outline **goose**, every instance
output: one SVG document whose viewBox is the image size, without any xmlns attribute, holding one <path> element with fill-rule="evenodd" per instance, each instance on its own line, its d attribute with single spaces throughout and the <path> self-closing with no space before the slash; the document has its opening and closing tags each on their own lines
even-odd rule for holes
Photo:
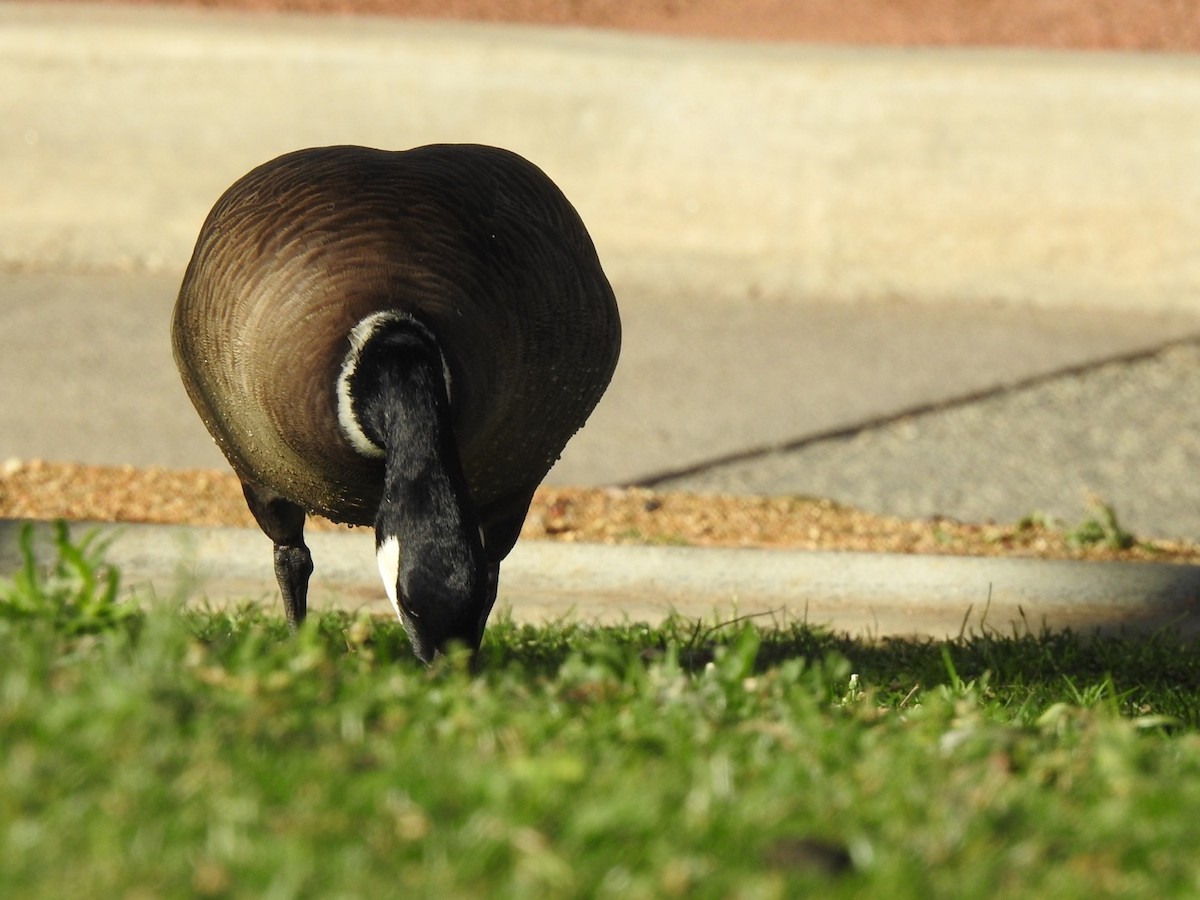
<svg viewBox="0 0 1200 900">
<path fill-rule="evenodd" d="M 418 657 L 427 663 L 456 643 L 476 652 L 497 594 L 499 567 L 517 540 L 535 489 L 596 406 L 612 377 L 620 351 L 621 329 L 616 301 L 589 234 L 574 208 L 546 174 L 513 151 L 473 144 L 438 144 L 397 151 L 346 145 L 289 152 L 252 170 L 223 193 L 204 222 L 182 282 L 172 317 L 172 349 L 188 397 L 241 482 L 248 509 L 273 546 L 274 568 L 288 622 L 297 628 L 305 619 L 312 558 L 303 536 L 306 514 L 374 528 L 377 560 L 385 589 Z"/>
</svg>

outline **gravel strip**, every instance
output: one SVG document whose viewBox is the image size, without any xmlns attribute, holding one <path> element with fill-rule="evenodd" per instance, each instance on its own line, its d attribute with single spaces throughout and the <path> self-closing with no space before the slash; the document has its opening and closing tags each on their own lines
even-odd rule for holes
<svg viewBox="0 0 1200 900">
<path fill-rule="evenodd" d="M 1200 546 L 1179 542 L 1137 542 L 1127 550 L 1110 546 L 1102 540 L 1083 544 L 1069 540 L 1069 532 L 1032 519 L 1010 524 L 967 524 L 943 518 L 913 520 L 873 515 L 826 500 L 797 497 L 751 497 L 626 489 L 546 489 L 539 490 L 523 531 L 524 539 L 619 544 L 718 547 L 748 547 L 813 550 L 1200 563 Z M 242 498 L 236 477 L 220 471 L 91 466 L 33 461 L 10 460 L 0 465 L 0 518 L 255 527 Z M 309 527 L 323 530 L 345 527 L 314 517 Z"/>
</svg>

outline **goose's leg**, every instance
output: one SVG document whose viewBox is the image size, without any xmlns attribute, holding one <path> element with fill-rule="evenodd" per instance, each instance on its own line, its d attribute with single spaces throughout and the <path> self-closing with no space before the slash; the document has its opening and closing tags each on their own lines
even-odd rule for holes
<svg viewBox="0 0 1200 900">
<path fill-rule="evenodd" d="M 303 539 L 305 512 L 303 508 L 247 482 L 242 482 L 243 492 L 250 510 L 262 530 L 274 543 L 274 569 L 281 592 L 287 621 L 294 628 L 299 626 L 306 617 L 308 583 L 313 567 L 311 555 Z"/>
</svg>

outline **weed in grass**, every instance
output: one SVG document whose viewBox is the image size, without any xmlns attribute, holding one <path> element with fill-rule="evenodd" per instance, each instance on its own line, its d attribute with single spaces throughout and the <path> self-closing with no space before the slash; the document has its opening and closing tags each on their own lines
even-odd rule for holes
<svg viewBox="0 0 1200 900">
<path fill-rule="evenodd" d="M 685 547 L 694 545 L 690 540 L 680 534 L 652 534 L 648 535 L 640 529 L 635 527 L 631 527 L 619 531 L 615 536 L 616 541 L 624 543 L 633 543 L 660 546 L 666 546 Z"/>
<path fill-rule="evenodd" d="M 1035 511 L 1020 518 L 1015 525 L 1016 529 L 1020 532 L 1035 530 L 1061 530 L 1061 524 L 1058 520 L 1039 511 Z"/>
<path fill-rule="evenodd" d="M 1094 494 L 1088 494 L 1087 501 L 1089 515 L 1071 528 L 1058 519 L 1039 512 L 1032 513 L 1020 519 L 1016 525 L 1017 531 L 1044 530 L 1060 532 L 1068 545 L 1076 548 L 1099 547 L 1112 550 L 1126 550 L 1138 543 L 1136 537 L 1122 526 L 1113 507 Z M 1143 549 L 1156 553 L 1159 549 L 1148 543 L 1142 543 Z"/>
<path fill-rule="evenodd" d="M 118 571 L 103 560 L 107 545 L 95 532 L 87 533 L 76 542 L 72 540 L 68 525 L 60 520 L 53 524 L 52 557 L 48 562 L 38 558 L 33 524 L 26 524 L 19 531 L 18 542 L 21 565 L 11 579 L 0 581 L 0 619 L 40 621 L 71 635 L 91 634 L 130 624 L 141 615 L 136 603 L 123 601 L 118 598 L 120 580 Z"/>
<path fill-rule="evenodd" d="M 1088 504 L 1091 515 L 1064 535 L 1068 544 L 1081 547 L 1100 545 L 1110 549 L 1122 550 L 1132 547 L 1135 542 L 1134 536 L 1120 525 L 1114 508 L 1095 495 L 1089 495 Z"/>
<path fill-rule="evenodd" d="M 944 528 L 936 524 L 932 528 L 932 535 L 936 543 L 943 545 L 950 544 L 953 540 L 953 536 Z"/>
</svg>

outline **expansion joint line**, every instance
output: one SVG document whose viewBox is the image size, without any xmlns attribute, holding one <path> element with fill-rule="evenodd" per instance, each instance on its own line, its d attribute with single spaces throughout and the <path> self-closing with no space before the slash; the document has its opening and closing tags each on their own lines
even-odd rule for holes
<svg viewBox="0 0 1200 900">
<path fill-rule="evenodd" d="M 1200 346 L 1200 334 L 1194 334 L 1152 346 L 1060 368 L 948 398 L 914 405 L 884 415 L 863 419 L 848 425 L 820 431 L 787 441 L 765 444 L 711 457 L 689 465 L 653 472 L 626 483 L 628 487 L 655 488 L 668 482 L 703 474 L 731 465 L 750 462 L 778 454 L 800 451 L 827 441 L 846 439 L 912 418 L 960 408 L 1051 383 L 1061 379 L 1085 375 L 1109 366 L 1127 364 L 1148 360 L 1171 350 L 1187 346 Z"/>
</svg>

